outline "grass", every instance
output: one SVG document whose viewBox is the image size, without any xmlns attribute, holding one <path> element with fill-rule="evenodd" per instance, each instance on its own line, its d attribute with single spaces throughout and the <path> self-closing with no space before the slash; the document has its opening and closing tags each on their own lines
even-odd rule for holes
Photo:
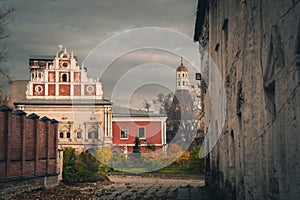
<svg viewBox="0 0 300 200">
<path fill-rule="evenodd" d="M 205 174 L 205 172 L 199 171 L 193 171 L 189 169 L 180 167 L 168 166 L 164 168 L 156 171 L 157 173 L 172 174 Z"/>
</svg>

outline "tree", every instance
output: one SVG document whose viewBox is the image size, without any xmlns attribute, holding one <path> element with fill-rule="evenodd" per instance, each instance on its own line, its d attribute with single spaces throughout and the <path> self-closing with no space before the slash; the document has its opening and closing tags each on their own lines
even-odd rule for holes
<svg viewBox="0 0 300 200">
<path fill-rule="evenodd" d="M 0 87 L 0 105 L 7 105 L 9 100 L 9 99 L 8 95 L 4 93 L 1 89 Z"/>
<path fill-rule="evenodd" d="M 3 41 L 2 40 L 10 36 L 9 35 L 7 30 L 7 26 L 8 22 L 7 23 L 7 18 L 14 10 L 14 9 L 6 7 L 3 3 L 0 3 L 0 42 L 2 47 L 0 50 L 0 78 L 1 82 L 0 83 L 0 105 L 9 103 L 8 102 L 8 95 L 3 92 L 3 88 L 6 82 L 4 81 L 6 81 L 10 82 L 11 80 L 9 76 L 8 75 L 8 68 L 3 65 L 2 63 L 7 54 L 7 50 L 3 47 L 5 45 L 2 45 Z"/>
<path fill-rule="evenodd" d="M 177 144 L 173 143 L 175 144 L 169 144 L 167 150 L 167 157 L 171 160 L 175 160 L 181 156 L 183 152 L 182 151 L 181 147 Z"/>
<path fill-rule="evenodd" d="M 149 112 L 151 105 L 146 99 L 144 99 L 143 106 L 144 109 L 148 112 Z"/>
<path fill-rule="evenodd" d="M 110 163 L 111 159 L 113 155 L 110 148 L 108 147 L 101 147 L 95 152 L 95 156 L 98 161 L 103 165 L 104 165 L 108 166 Z"/>
<path fill-rule="evenodd" d="M 153 101 L 153 103 L 159 105 L 159 112 L 160 114 L 164 114 L 168 116 L 171 112 L 171 108 L 172 100 L 173 93 L 166 94 L 166 95 L 162 93 L 161 93 L 159 94 L 158 94 L 156 98 Z"/>
<path fill-rule="evenodd" d="M 167 116 L 166 124 L 167 128 L 167 143 L 169 143 L 174 139 L 177 134 L 181 136 L 176 138 L 177 142 L 183 142 L 187 144 L 191 142 L 196 135 L 198 131 L 199 127 L 199 122 L 201 117 L 200 114 L 201 112 L 199 106 L 199 101 L 198 94 L 194 88 L 193 91 L 184 91 L 178 90 L 174 93 L 164 94 L 161 93 L 157 95 L 155 99 L 153 99 L 153 104 L 159 105 L 159 113 Z"/>
<path fill-rule="evenodd" d="M 189 151 L 185 151 L 185 153 L 184 151 L 180 157 L 176 159 L 176 163 L 181 167 L 183 167 L 187 168 L 189 165 L 190 153 Z"/>
</svg>

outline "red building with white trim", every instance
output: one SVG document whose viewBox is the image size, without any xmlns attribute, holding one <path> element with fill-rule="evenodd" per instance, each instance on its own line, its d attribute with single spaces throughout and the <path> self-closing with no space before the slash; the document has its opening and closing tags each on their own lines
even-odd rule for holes
<svg viewBox="0 0 300 200">
<path fill-rule="evenodd" d="M 168 117 L 159 114 L 146 112 L 139 110 L 135 110 L 119 107 L 113 107 L 112 130 L 112 138 L 114 149 L 118 149 L 124 152 L 128 152 L 129 153 L 133 151 L 134 142 L 136 137 L 139 137 L 140 141 L 140 148 L 141 152 L 145 152 L 147 145 L 155 145 L 156 149 L 157 150 L 161 149 L 165 150 L 166 144 L 166 118 Z"/>
</svg>

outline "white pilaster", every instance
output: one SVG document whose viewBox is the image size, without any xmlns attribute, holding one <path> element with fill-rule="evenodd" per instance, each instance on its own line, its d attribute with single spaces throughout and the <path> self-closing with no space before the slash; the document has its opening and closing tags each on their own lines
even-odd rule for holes
<svg viewBox="0 0 300 200">
<path fill-rule="evenodd" d="M 70 96 L 73 97 L 74 95 L 74 86 L 73 82 L 71 82 L 70 87 Z"/>
<path fill-rule="evenodd" d="M 45 70 L 44 77 L 44 81 L 47 82 L 48 82 L 48 70 Z"/>
<path fill-rule="evenodd" d="M 72 71 L 74 70 L 70 71 L 70 82 L 73 83 L 74 81 L 74 71 Z"/>
<path fill-rule="evenodd" d="M 104 107 L 104 130 L 105 140 L 107 137 L 107 127 L 108 123 L 107 122 L 107 107 Z"/>
<path fill-rule="evenodd" d="M 45 96 L 48 96 L 48 83 L 45 83 Z"/>
<path fill-rule="evenodd" d="M 84 91 L 85 87 L 84 89 L 84 84 L 81 84 L 81 96 L 84 96 Z"/>
<path fill-rule="evenodd" d="M 108 134 L 111 139 L 112 139 L 112 114 L 111 107 L 107 108 L 109 109 L 108 114 L 108 124 L 109 130 L 108 128 L 109 133 Z"/>
</svg>

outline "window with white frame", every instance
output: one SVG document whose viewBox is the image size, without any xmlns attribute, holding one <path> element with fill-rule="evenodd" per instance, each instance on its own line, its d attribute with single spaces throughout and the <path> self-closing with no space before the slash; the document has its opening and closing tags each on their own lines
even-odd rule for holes
<svg viewBox="0 0 300 200">
<path fill-rule="evenodd" d="M 139 127 L 138 130 L 138 137 L 141 139 L 145 138 L 145 128 L 143 127 Z"/>
<path fill-rule="evenodd" d="M 123 127 L 122 129 L 121 127 L 120 134 L 120 138 L 123 139 L 128 139 L 128 128 L 127 127 Z"/>
</svg>

